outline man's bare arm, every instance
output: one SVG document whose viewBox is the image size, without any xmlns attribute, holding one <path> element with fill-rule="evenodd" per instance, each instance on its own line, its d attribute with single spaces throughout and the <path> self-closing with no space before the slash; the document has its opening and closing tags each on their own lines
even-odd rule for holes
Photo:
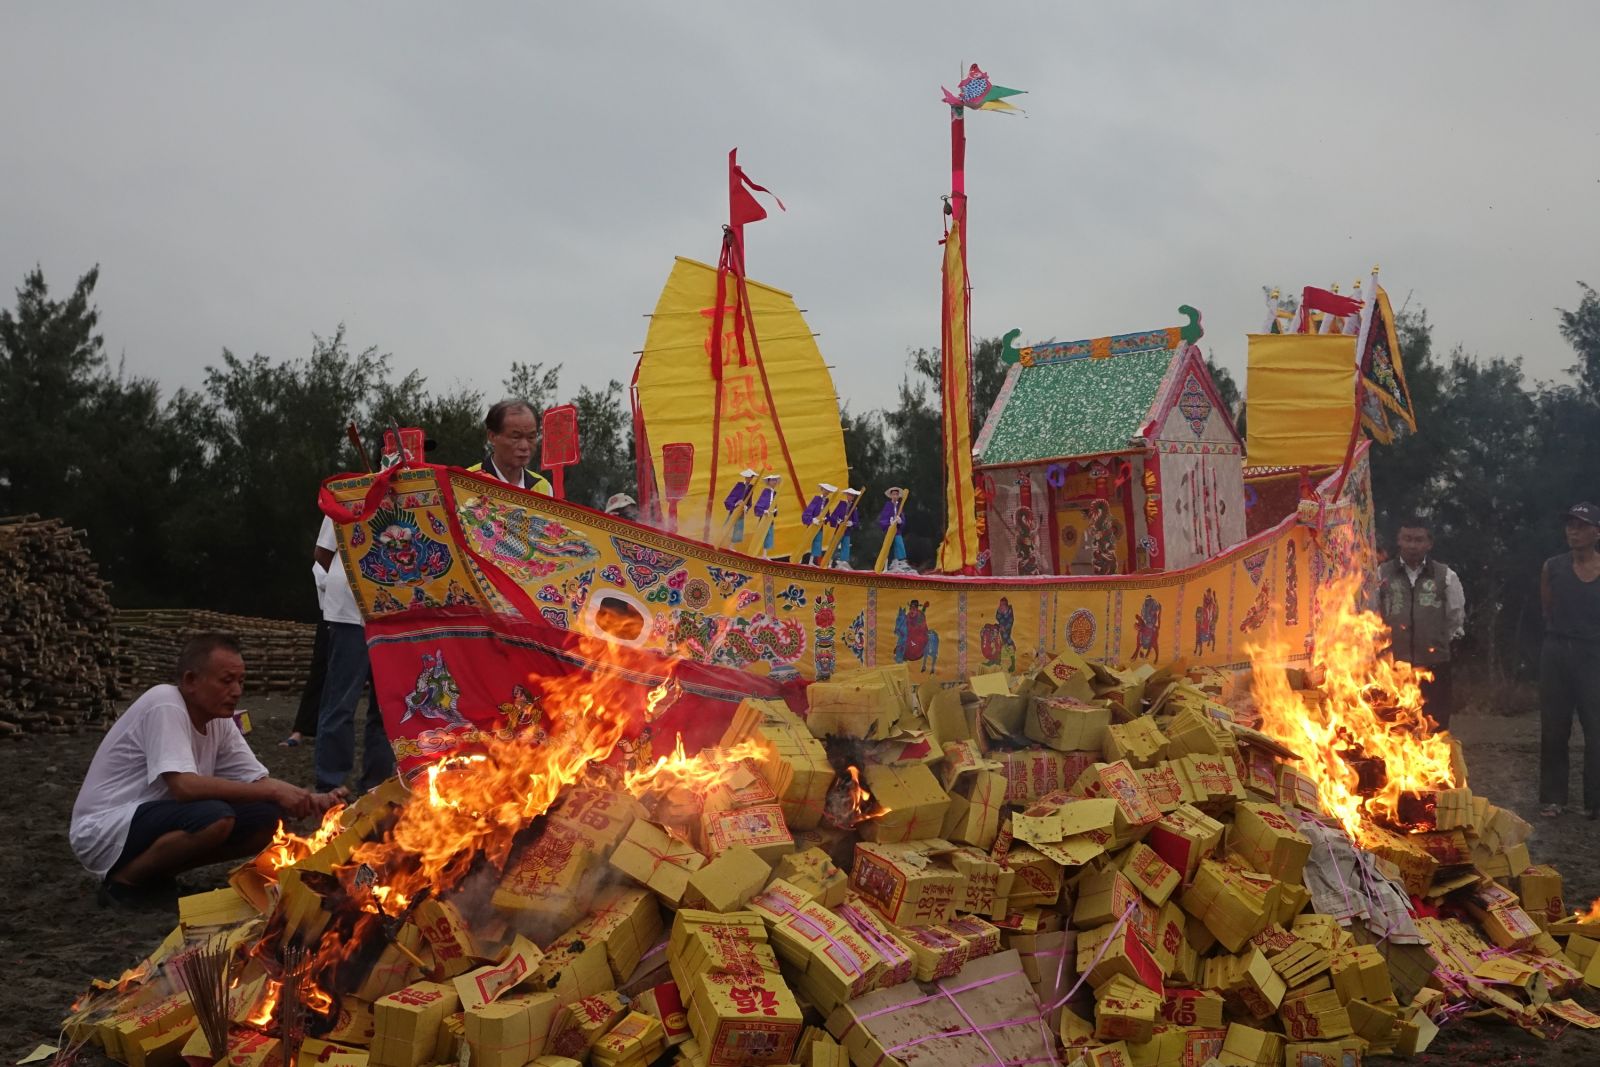
<svg viewBox="0 0 1600 1067">
<path fill-rule="evenodd" d="M 332 804 L 324 799 L 328 794 L 317 794 L 286 782 L 268 777 L 249 782 L 185 772 L 164 772 L 162 777 L 174 799 L 183 802 L 212 799 L 234 802 L 271 802 L 281 807 L 291 816 L 297 818 L 318 814 Z"/>
</svg>

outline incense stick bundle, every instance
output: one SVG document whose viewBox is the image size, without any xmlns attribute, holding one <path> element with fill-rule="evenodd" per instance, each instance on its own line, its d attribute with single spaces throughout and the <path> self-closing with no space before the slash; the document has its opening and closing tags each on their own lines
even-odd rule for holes
<svg viewBox="0 0 1600 1067">
<path fill-rule="evenodd" d="M 216 936 L 173 958 L 172 962 L 179 982 L 190 998 L 198 1024 L 214 1056 L 227 1055 L 230 1024 L 229 997 L 229 974 L 232 951 L 222 936 Z"/>
<path fill-rule="evenodd" d="M 280 1025 L 280 1043 L 283 1064 L 295 1063 L 305 1034 L 305 1009 L 301 994 L 301 984 L 311 962 L 303 945 L 296 943 L 284 946 L 282 953 L 282 980 L 279 993 L 278 1014 Z"/>
</svg>

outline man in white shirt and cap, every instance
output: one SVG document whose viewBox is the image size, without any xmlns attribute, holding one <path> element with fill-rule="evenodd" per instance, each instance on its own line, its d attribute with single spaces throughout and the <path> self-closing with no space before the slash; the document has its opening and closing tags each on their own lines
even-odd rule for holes
<svg viewBox="0 0 1600 1067">
<path fill-rule="evenodd" d="M 269 776 L 233 720 L 246 672 L 237 640 L 224 634 L 191 637 L 179 655 L 177 684 L 156 685 L 133 702 L 101 740 L 72 810 L 69 844 L 82 865 L 101 882 L 101 902 L 139 907 L 171 902 L 175 890 L 174 875 L 197 867 L 253 855 L 266 846 L 283 819 L 319 815 L 343 796 L 337 793 L 317 794 Z"/>
</svg>

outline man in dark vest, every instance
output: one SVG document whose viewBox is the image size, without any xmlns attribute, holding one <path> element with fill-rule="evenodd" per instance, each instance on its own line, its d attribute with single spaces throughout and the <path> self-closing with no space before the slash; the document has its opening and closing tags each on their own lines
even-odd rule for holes
<svg viewBox="0 0 1600 1067">
<path fill-rule="evenodd" d="M 1463 634 L 1465 599 L 1459 578 L 1449 567 L 1431 558 L 1432 536 L 1426 521 L 1410 516 L 1401 522 L 1396 539 L 1398 555 L 1379 566 L 1378 610 L 1391 631 L 1391 652 L 1395 659 L 1431 671 L 1433 680 L 1420 683 L 1425 710 L 1441 729 L 1448 727 L 1453 707 L 1451 680 L 1451 643 Z"/>
</svg>

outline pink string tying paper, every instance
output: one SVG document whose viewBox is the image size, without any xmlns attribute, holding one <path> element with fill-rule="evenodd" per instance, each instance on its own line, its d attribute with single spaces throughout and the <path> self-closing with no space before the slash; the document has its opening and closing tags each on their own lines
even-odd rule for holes
<svg viewBox="0 0 1600 1067">
<path fill-rule="evenodd" d="M 1069 1002 L 1104 956 L 1127 923 L 1138 903 L 1136 899 L 1130 903 L 1114 925 L 1110 934 L 1101 944 L 1088 967 L 1084 969 L 1070 990 L 1055 1002 L 1045 1008 L 1044 1014 L 1048 1015 Z M 1064 947 L 1058 962 L 1054 988 L 1059 988 L 1064 974 L 1065 954 Z"/>
<path fill-rule="evenodd" d="M 761 905 L 786 916 L 791 926 L 804 935 L 815 935 L 808 940 L 825 939 L 832 950 L 828 955 L 853 979 L 865 973 L 867 963 L 854 948 L 843 943 L 824 926 L 816 920 L 804 914 L 788 899 L 778 894 L 769 894 L 759 900 Z"/>
</svg>

